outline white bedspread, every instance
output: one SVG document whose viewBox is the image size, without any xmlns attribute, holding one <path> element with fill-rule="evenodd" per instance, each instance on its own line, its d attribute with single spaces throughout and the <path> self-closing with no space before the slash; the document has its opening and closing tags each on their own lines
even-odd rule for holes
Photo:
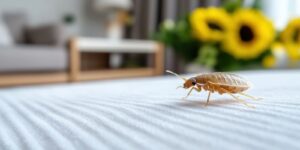
<svg viewBox="0 0 300 150">
<path fill-rule="evenodd" d="M 209 107 L 203 107 L 206 101 L 207 93 L 194 93 L 185 101 L 180 99 L 188 93 L 182 89 L 175 89 L 182 81 L 173 76 L 152 78 L 133 79 L 70 84 L 64 85 L 54 85 L 4 89 L 0 89 L 0 149 L 32 150 L 47 149 L 51 150 L 58 149 L 66 150 L 119 149 L 138 150 L 145 149 L 162 150 L 173 149 L 271 149 L 300 149 L 300 71 L 276 71 L 272 72 L 245 72 L 239 73 L 253 83 L 254 87 L 247 92 L 252 95 L 265 98 L 260 101 L 245 100 L 256 107 L 256 109 L 249 108 L 235 101 L 229 96 L 213 94 Z"/>
</svg>

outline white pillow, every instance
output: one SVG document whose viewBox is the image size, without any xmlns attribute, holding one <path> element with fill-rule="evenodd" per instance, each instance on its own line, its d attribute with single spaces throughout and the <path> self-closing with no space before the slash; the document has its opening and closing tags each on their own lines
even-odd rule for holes
<svg viewBox="0 0 300 150">
<path fill-rule="evenodd" d="M 0 45 L 13 45 L 13 39 L 6 25 L 1 19 L 0 17 Z"/>
</svg>

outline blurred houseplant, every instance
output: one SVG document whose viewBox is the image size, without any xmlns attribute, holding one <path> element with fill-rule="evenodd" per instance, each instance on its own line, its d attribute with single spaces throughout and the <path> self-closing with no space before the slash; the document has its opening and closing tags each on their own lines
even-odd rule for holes
<svg viewBox="0 0 300 150">
<path fill-rule="evenodd" d="M 227 71 L 244 69 L 259 68 L 263 66 L 271 68 L 274 63 L 274 57 L 272 54 L 271 46 L 275 39 L 276 33 L 272 24 L 258 9 L 258 3 L 256 0 L 250 8 L 243 8 L 240 0 L 235 1 L 228 1 L 220 7 L 198 8 L 186 16 L 175 23 L 171 21 L 165 21 L 161 26 L 157 34 L 156 33 L 154 38 L 173 48 L 177 54 L 183 58 L 187 62 L 193 62 L 218 71 Z"/>
</svg>

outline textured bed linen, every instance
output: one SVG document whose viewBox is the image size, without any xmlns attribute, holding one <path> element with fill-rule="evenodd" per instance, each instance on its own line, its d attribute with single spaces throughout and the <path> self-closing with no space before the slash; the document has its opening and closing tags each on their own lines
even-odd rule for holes
<svg viewBox="0 0 300 150">
<path fill-rule="evenodd" d="M 253 83 L 254 88 L 249 90 L 249 94 L 264 97 L 261 101 L 246 100 L 251 104 L 255 105 L 256 109 L 248 108 L 226 96 L 212 95 L 209 107 L 204 107 L 207 93 L 193 93 L 186 101 L 180 100 L 188 92 L 181 89 L 175 89 L 182 81 L 172 76 L 167 77 L 147 78 L 81 83 L 62 85 L 38 86 L 18 88 L 0 89 L 0 149 L 18 149 L 22 150 L 57 149 L 71 150 L 76 149 L 84 150 L 97 149 L 138 149 L 165 149 L 278 149 L 300 149 L 300 71 L 274 71 L 272 72 L 245 72 L 239 73 Z"/>
</svg>

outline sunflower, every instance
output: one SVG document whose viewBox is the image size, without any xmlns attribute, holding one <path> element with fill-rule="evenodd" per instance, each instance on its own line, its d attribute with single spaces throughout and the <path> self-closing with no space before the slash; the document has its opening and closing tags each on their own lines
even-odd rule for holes
<svg viewBox="0 0 300 150">
<path fill-rule="evenodd" d="M 230 17 L 227 12 L 224 9 L 220 8 L 210 7 L 208 8 L 199 8 L 195 10 L 191 13 L 190 20 L 191 25 L 194 32 L 195 37 L 202 41 L 220 41 L 223 39 L 224 35 L 224 31 L 227 30 L 230 24 Z"/>
<path fill-rule="evenodd" d="M 244 60 L 257 58 L 259 56 L 268 48 L 273 40 L 275 35 L 275 31 L 273 26 L 271 22 L 257 10 L 246 9 L 237 10 L 233 15 L 231 26 L 226 34 L 226 38 L 223 42 L 223 47 L 226 52 L 232 55 L 237 59 L 244 59 Z"/>
<path fill-rule="evenodd" d="M 291 59 L 294 60 L 300 59 L 300 18 L 297 18 L 290 21 L 287 26 L 281 34 L 280 37 L 283 43 L 286 48 L 288 54 Z"/>
</svg>

